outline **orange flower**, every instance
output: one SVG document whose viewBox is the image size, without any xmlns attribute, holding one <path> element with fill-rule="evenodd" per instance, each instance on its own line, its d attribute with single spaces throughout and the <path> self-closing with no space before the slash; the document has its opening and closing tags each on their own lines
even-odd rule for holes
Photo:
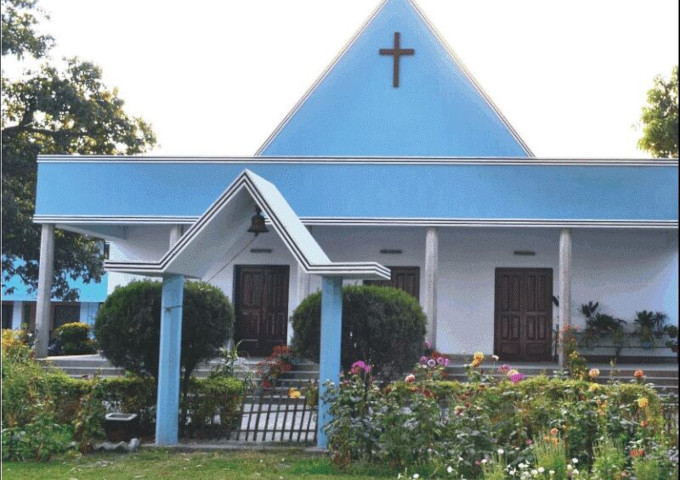
<svg viewBox="0 0 680 480">
<path fill-rule="evenodd" d="M 634 372 L 634 376 L 636 379 L 640 379 L 644 377 L 645 375 L 644 371 L 640 369 L 639 369 Z"/>
<path fill-rule="evenodd" d="M 559 441 L 558 438 L 554 437 L 553 436 L 552 441 L 553 445 L 558 445 Z"/>
<path fill-rule="evenodd" d="M 646 428 L 647 424 L 648 423 L 644 420 L 640 422 L 642 423 L 640 424 L 642 428 Z"/>
<path fill-rule="evenodd" d="M 596 368 L 594 368 L 589 371 L 589 376 L 594 379 L 595 378 L 597 378 L 600 374 L 600 370 Z"/>
</svg>

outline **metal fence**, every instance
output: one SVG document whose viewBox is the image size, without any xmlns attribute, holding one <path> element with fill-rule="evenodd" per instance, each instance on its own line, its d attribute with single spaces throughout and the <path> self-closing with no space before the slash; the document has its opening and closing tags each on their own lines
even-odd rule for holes
<svg viewBox="0 0 680 480">
<path fill-rule="evenodd" d="M 305 380 L 292 380 L 279 380 L 269 388 L 264 388 L 260 385 L 254 385 L 246 389 L 241 407 L 240 419 L 231 435 L 232 440 L 247 442 L 287 442 L 316 443 L 318 383 Z"/>
</svg>

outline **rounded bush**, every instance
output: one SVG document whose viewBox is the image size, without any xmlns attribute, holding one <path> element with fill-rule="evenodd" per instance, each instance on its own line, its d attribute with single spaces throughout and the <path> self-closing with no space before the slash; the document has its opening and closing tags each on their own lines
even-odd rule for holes
<svg viewBox="0 0 680 480">
<path fill-rule="evenodd" d="M 116 289 L 106 300 L 99 310 L 96 318 L 94 331 L 96 340 L 104 355 L 115 365 L 142 375 L 150 375 L 157 379 L 158 372 L 162 283 L 154 281 L 147 280 L 132 283 Z M 185 282 L 184 289 L 181 358 L 181 364 L 185 371 L 185 382 L 198 363 L 216 356 L 232 334 L 234 315 L 230 302 L 220 289 L 203 282 Z"/>
<path fill-rule="evenodd" d="M 63 355 L 74 355 L 95 353 L 95 348 L 93 340 L 89 338 L 90 328 L 87 324 L 80 322 L 70 322 L 62 325 L 56 329 L 55 334 L 56 340 Z"/>
<path fill-rule="evenodd" d="M 365 286 L 347 286 L 343 288 L 342 366 L 346 371 L 356 360 L 362 360 L 374 365 L 374 373 L 384 378 L 393 378 L 411 369 L 422 353 L 425 331 L 426 318 L 418 302 L 405 292 L 391 287 Z M 294 334 L 293 346 L 299 354 L 313 361 L 319 361 L 320 333 L 321 292 L 309 296 L 298 306 L 293 315 Z"/>
</svg>

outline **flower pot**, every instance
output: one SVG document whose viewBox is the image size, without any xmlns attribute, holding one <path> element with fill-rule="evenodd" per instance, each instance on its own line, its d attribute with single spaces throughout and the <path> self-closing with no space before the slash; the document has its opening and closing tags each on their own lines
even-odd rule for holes
<svg viewBox="0 0 680 480">
<path fill-rule="evenodd" d="M 123 441 L 128 442 L 134 438 L 139 438 L 139 421 L 137 413 L 109 413 L 105 415 L 105 422 L 104 427 L 106 435 L 108 441 L 115 443 Z"/>
</svg>

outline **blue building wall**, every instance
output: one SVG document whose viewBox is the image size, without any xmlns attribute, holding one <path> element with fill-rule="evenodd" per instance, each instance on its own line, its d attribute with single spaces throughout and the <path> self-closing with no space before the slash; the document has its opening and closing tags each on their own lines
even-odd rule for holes
<svg viewBox="0 0 680 480">
<path fill-rule="evenodd" d="M 489 219 L 668 220 L 678 222 L 678 162 L 645 163 L 633 166 L 611 162 L 605 166 L 593 166 L 562 164 L 480 164 L 352 163 L 339 160 L 331 162 L 292 162 L 287 163 L 248 161 L 146 161 L 129 157 L 115 160 L 52 160 L 39 162 L 36 216 L 134 217 L 199 216 L 246 167 L 275 184 L 300 217 Z M 92 182 L 91 178 L 105 178 L 106 182 Z"/>
</svg>

